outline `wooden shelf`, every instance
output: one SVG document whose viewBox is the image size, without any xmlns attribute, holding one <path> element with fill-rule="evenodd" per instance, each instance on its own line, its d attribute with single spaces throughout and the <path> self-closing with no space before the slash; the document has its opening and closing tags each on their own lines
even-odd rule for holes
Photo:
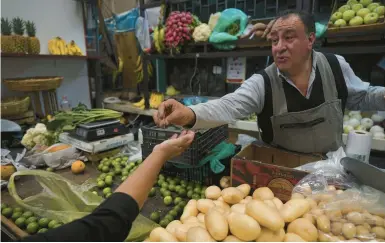
<svg viewBox="0 0 385 243">
<path fill-rule="evenodd" d="M 78 59 L 82 60 L 93 59 L 100 59 L 100 56 L 83 56 L 65 55 L 61 55 L 41 54 L 29 54 L 9 53 L 1 53 L 1 57 L 4 58 L 25 58 L 44 59 Z"/>
</svg>

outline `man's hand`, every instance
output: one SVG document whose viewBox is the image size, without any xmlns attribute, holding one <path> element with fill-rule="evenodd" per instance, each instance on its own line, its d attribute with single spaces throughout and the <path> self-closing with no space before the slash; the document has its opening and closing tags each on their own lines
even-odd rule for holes
<svg viewBox="0 0 385 243">
<path fill-rule="evenodd" d="M 178 156 L 186 150 L 191 144 L 194 138 L 195 134 L 194 132 L 184 130 L 179 136 L 175 134 L 169 139 L 155 146 L 153 150 L 153 153 L 159 154 L 165 161 L 167 161 Z"/>
<path fill-rule="evenodd" d="M 160 127 L 165 127 L 169 125 L 176 125 L 180 126 L 193 125 L 195 119 L 195 115 L 193 111 L 179 102 L 173 99 L 169 99 L 161 103 L 158 109 L 153 116 L 154 122 Z"/>
<path fill-rule="evenodd" d="M 269 35 L 274 24 L 276 20 L 277 19 L 274 19 L 270 21 L 266 27 L 266 28 L 262 36 L 262 38 L 267 38 L 265 39 L 270 40 L 270 35 Z"/>
</svg>

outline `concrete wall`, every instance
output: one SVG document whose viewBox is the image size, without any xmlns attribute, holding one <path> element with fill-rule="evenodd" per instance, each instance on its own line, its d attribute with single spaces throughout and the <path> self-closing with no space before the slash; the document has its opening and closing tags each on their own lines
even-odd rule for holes
<svg viewBox="0 0 385 243">
<path fill-rule="evenodd" d="M 41 46 L 41 54 L 48 54 L 48 41 L 55 36 L 59 36 L 63 38 L 68 42 L 74 40 L 85 54 L 85 49 L 84 29 L 82 11 L 80 3 L 73 0 L 35 0 L 31 1 L 21 0 L 1 0 L 1 15 L 10 19 L 14 17 L 20 17 L 25 20 L 29 20 L 34 21 L 37 29 L 37 36 L 40 40 Z M 55 75 L 64 77 L 64 81 L 57 91 L 58 102 L 60 102 L 62 96 L 67 96 L 72 105 L 77 105 L 80 101 L 88 106 L 91 106 L 89 91 L 88 73 L 86 60 L 69 59 L 44 59 L 22 58 L 2 58 L 1 67 L 1 73 L 2 79 L 7 78 L 37 76 L 50 76 Z M 22 93 L 15 93 L 7 90 L 2 82 L 1 89 L 2 97 L 13 96 L 22 96 Z"/>
</svg>

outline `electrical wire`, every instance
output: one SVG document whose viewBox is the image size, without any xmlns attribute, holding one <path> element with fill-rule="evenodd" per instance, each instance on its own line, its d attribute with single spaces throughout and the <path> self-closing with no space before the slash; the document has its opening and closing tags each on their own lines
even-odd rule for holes
<svg viewBox="0 0 385 243">
<path fill-rule="evenodd" d="M 198 70 L 198 60 L 199 54 L 196 54 L 195 59 L 195 63 L 194 70 L 193 74 L 190 79 L 190 87 L 192 94 L 193 92 L 193 80 L 196 75 L 196 74 Z M 198 91 L 200 94 L 200 81 L 199 84 L 199 91 Z"/>
</svg>

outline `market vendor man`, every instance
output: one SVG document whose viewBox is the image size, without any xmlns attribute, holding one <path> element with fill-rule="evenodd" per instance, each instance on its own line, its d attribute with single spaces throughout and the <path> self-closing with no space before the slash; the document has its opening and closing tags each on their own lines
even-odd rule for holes
<svg viewBox="0 0 385 243">
<path fill-rule="evenodd" d="M 275 19 L 267 38 L 271 40 L 274 63 L 261 72 L 250 77 L 234 92 L 226 95 L 219 99 L 188 107 L 172 99 L 163 102 L 153 117 L 155 122 L 160 126 L 166 126 L 172 124 L 182 126 L 190 126 L 194 129 L 211 128 L 243 118 L 253 113 L 257 113 L 259 127 L 262 131 L 262 138 L 264 142 L 293 151 L 304 152 L 319 152 L 323 153 L 338 149 L 342 144 L 343 122 L 343 113 L 345 109 L 354 110 L 368 110 L 385 111 L 385 87 L 376 87 L 372 86 L 358 78 L 343 57 L 336 55 L 317 52 L 313 50 L 313 45 L 316 39 L 315 34 L 315 22 L 313 16 L 305 12 L 287 11 Z"/>
</svg>

